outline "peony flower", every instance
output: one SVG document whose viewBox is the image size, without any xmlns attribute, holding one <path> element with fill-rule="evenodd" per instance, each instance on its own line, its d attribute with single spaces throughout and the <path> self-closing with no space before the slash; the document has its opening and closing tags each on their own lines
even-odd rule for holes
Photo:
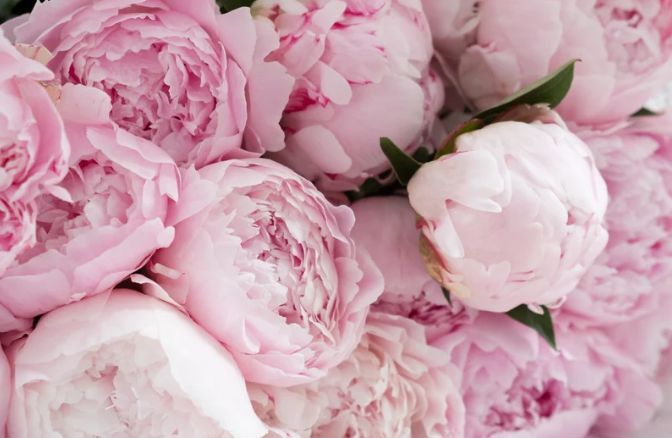
<svg viewBox="0 0 672 438">
<path fill-rule="evenodd" d="M 117 290 L 57 309 L 42 318 L 33 332 L 14 349 L 10 359 L 13 369 L 12 398 L 8 428 L 9 436 L 131 436 L 154 437 L 177 436 L 205 436 L 260 437 L 267 431 L 252 409 L 243 378 L 228 352 L 178 310 L 160 301 L 129 290 Z"/>
<path fill-rule="evenodd" d="M 355 189 L 366 179 L 389 169 L 387 161 L 379 146 L 380 137 L 389 137 L 410 152 L 420 145 L 443 102 L 443 93 L 438 76 L 428 68 L 433 53 L 429 28 L 419 0 L 403 1 L 393 0 L 259 0 L 252 6 L 256 14 L 270 17 L 280 36 L 280 47 L 270 54 L 270 59 L 280 61 L 297 80 L 281 121 L 287 135 L 287 148 L 275 157 L 315 182 L 320 189 L 337 191 Z"/>
<path fill-rule="evenodd" d="M 204 165 L 226 157 L 260 154 L 265 150 L 277 151 L 284 146 L 282 130 L 278 124 L 293 82 L 277 62 L 264 62 L 265 56 L 279 44 L 269 20 L 252 20 L 248 9 L 240 9 L 221 16 L 213 0 L 184 1 L 180 0 L 131 0 L 108 2 L 90 0 L 73 3 L 52 1 L 38 3 L 25 22 L 14 29 L 17 42 L 43 45 L 55 55 L 49 65 L 60 81 L 96 87 L 106 92 L 112 99 L 111 118 L 129 132 L 158 144 L 180 164 Z M 247 152 L 240 150 L 244 138 Z"/>
<path fill-rule="evenodd" d="M 530 329 L 503 315 L 481 313 L 473 324 L 465 325 L 436 341 L 433 345 L 449 353 L 453 364 L 462 371 L 461 390 L 466 410 L 466 438 L 494 437 L 501 438 L 525 438 L 586 437 L 589 431 L 600 432 L 595 436 L 607 436 L 616 431 L 623 433 L 638 429 L 649 421 L 660 401 L 660 390 L 625 353 L 617 349 L 604 334 L 598 331 L 583 331 L 565 326 L 560 318 L 555 318 L 560 351 L 554 351 Z"/>
<path fill-rule="evenodd" d="M 62 121 L 48 93 L 40 82 L 52 79 L 52 73 L 41 64 L 22 55 L 4 36 L 0 28 L 0 63 L 2 67 L 0 74 L 0 156 L 0 260 L 0 275 L 13 263 L 17 255 L 35 242 L 36 217 L 34 199 L 60 180 L 66 173 L 69 147 Z"/>
<path fill-rule="evenodd" d="M 669 116 L 635 118 L 627 123 L 601 130 L 583 130 L 580 134 L 595 153 L 597 164 L 605 178 L 610 196 L 610 204 L 605 217 L 610 239 L 605 251 L 588 271 L 582 280 L 577 291 L 571 294 L 563 309 L 567 314 L 573 316 L 575 324 L 586 327 L 603 327 L 613 340 L 652 371 L 656 368 L 661 350 L 668 344 L 664 331 L 672 329 L 669 317 L 672 294 L 672 249 L 667 242 L 672 228 L 672 192 L 668 188 L 672 182 L 672 133 Z"/>
<path fill-rule="evenodd" d="M 68 84 L 63 87 L 59 106 L 72 147 L 69 172 L 60 183 L 35 201 L 37 218 L 37 236 L 35 244 L 23 251 L 0 279 L 0 332 L 14 329 L 29 319 L 75 300 L 105 291 L 142 266 L 155 249 L 170 244 L 173 229 L 166 224 L 169 199 L 177 199 L 178 174 L 174 162 L 156 146 L 123 130 L 109 121 L 110 100 L 104 93 L 92 88 Z"/>
<path fill-rule="evenodd" d="M 175 239 L 171 246 L 157 252 L 151 262 L 152 278 L 200 324 L 232 352 L 248 381 L 285 386 L 316 380 L 350 355 L 359 341 L 369 306 L 382 292 L 380 273 L 363 251 L 357 251 L 349 235 L 355 219 L 347 206 L 334 207 L 310 183 L 283 166 L 265 159 L 229 160 L 186 173 L 183 193 L 178 209 Z"/>
<path fill-rule="evenodd" d="M 455 370 L 448 364 L 446 354 L 427 345 L 423 327 L 407 318 L 372 312 L 367 321 L 366 331 L 360 344 L 350 358 L 329 372 L 326 377 L 316 382 L 288 388 L 278 388 L 249 385 L 254 408 L 262 419 L 282 434 L 305 436 L 420 437 L 462 437 L 464 425 L 464 405 L 455 385 Z"/>
<path fill-rule="evenodd" d="M 569 60 L 578 58 L 572 89 L 558 109 L 565 119 L 584 124 L 597 124 L 621 120 L 635 112 L 667 82 L 672 71 L 672 3 L 668 0 L 637 1 L 627 0 L 516 0 L 512 2 L 493 0 L 462 0 L 458 1 L 422 0 L 428 17 L 437 50 L 444 58 L 447 72 L 466 100 L 478 109 L 485 109 L 526 85 L 551 72 Z"/>
<path fill-rule="evenodd" d="M 595 166 L 591 153 L 584 143 L 560 124 L 537 121 L 529 124 L 507 120 L 457 137 L 456 153 L 441 156 L 438 160 L 423 165 L 410 181 L 408 187 L 410 203 L 421 219 L 423 253 L 432 276 L 467 305 L 481 310 L 504 312 L 523 304 L 536 305 L 549 305 L 557 303 L 576 286 L 581 277 L 606 245 L 607 235 L 602 223 L 607 203 L 607 194 L 604 182 Z"/>
</svg>

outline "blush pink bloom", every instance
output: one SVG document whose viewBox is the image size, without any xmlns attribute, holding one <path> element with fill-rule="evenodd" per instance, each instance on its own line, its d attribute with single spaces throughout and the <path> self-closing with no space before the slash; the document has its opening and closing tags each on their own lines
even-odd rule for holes
<svg viewBox="0 0 672 438">
<path fill-rule="evenodd" d="M 280 61 L 297 80 L 282 121 L 287 137 L 287 148 L 276 158 L 293 168 L 325 190 L 353 190 L 368 177 L 375 176 L 390 168 L 379 146 L 380 137 L 388 137 L 409 152 L 418 147 L 444 101 L 439 78 L 428 67 L 433 52 L 429 28 L 419 0 L 258 0 L 253 6 L 254 12 L 272 19 L 280 36 L 280 46 L 269 58 Z"/>
<path fill-rule="evenodd" d="M 672 247 L 668 242 L 672 227 L 672 131 L 672 117 L 666 116 L 637 118 L 623 124 L 602 130 L 585 130 L 579 133 L 594 152 L 597 164 L 605 178 L 610 196 L 610 202 L 606 217 L 610 239 L 605 251 L 582 280 L 577 291 L 571 294 L 563 309 L 577 325 L 603 327 L 618 344 L 652 371 L 656 368 L 661 350 L 667 345 L 666 330 L 672 330 L 670 318 L 672 294 Z"/>
<path fill-rule="evenodd" d="M 185 174 L 184 188 L 178 208 L 175 240 L 171 246 L 157 252 L 150 263 L 153 279 L 202 326 L 231 350 L 248 381 L 281 386 L 287 386 L 315 380 L 349 356 L 360 339 L 369 306 L 382 293 L 382 278 L 365 251 L 356 251 L 350 235 L 354 220 L 352 212 L 347 206 L 335 207 L 310 183 L 282 165 L 265 159 L 227 160 Z"/>
<path fill-rule="evenodd" d="M 466 438 L 496 437 L 501 438 L 540 438 L 585 437 L 591 429 L 602 432 L 606 436 L 615 431 L 625 432 L 638 429 L 649 421 L 660 401 L 660 390 L 626 354 L 614 347 L 607 336 L 598 331 L 564 330 L 564 325 L 556 319 L 559 351 L 554 351 L 530 329 L 504 315 L 481 313 L 473 324 L 464 325 L 434 342 L 435 346 L 449 353 L 453 364 L 462 371 L 461 388 L 466 410 Z"/>
<path fill-rule="evenodd" d="M 538 121 L 528 124 L 512 121 L 496 123 L 457 138 L 456 152 L 422 166 L 408 184 L 410 203 L 419 216 L 423 235 L 422 250 L 431 275 L 466 305 L 482 310 L 504 312 L 522 304 L 536 305 L 555 304 L 573 290 L 584 273 L 603 249 L 608 236 L 602 224 L 607 204 L 607 193 L 604 181 L 595 166 L 590 150 L 558 120 L 558 124 Z"/>
<path fill-rule="evenodd" d="M 672 70 L 672 3 L 668 0 L 637 1 L 629 0 L 516 0 L 503 2 L 498 0 L 422 0 L 429 19 L 437 50 L 444 58 L 448 74 L 469 103 L 480 109 L 487 108 L 522 87 L 549 73 L 571 59 L 579 59 L 571 91 L 558 109 L 565 119 L 584 124 L 595 124 L 621 120 L 635 112 L 668 81 Z"/>
<path fill-rule="evenodd" d="M 440 437 L 453 438 L 464 437 L 464 405 L 455 383 L 457 379 L 456 370 L 449 364 L 447 355 L 427 344 L 422 326 L 407 318 L 373 312 L 368 317 L 365 333 L 357 349 L 346 361 L 330 371 L 326 377 L 315 382 L 288 388 L 263 387 L 259 385 L 250 385 L 250 393 L 257 414 L 281 435 L 348 437 Z"/>
<path fill-rule="evenodd" d="M 70 169 L 63 181 L 35 201 L 37 212 L 37 238 L 35 244 L 21 253 L 0 279 L 0 332 L 13 329 L 22 322 L 72 301 L 107 290 L 141 267 L 156 248 L 169 245 L 174 231 L 167 225 L 166 216 L 170 199 L 177 200 L 178 182 L 177 168 L 168 155 L 152 143 L 132 135 L 109 121 L 110 101 L 105 94 L 93 88 L 68 84 L 63 87 L 59 103 L 59 110 L 65 122 L 72 149 L 69 165 Z"/>
<path fill-rule="evenodd" d="M 18 255 L 35 242 L 36 214 L 34 199 L 60 180 L 67 171 L 67 161 L 70 147 L 65 135 L 63 123 L 48 93 L 40 81 L 50 81 L 54 76 L 48 69 L 38 62 L 24 56 L 5 38 L 0 28 L 0 103 L 0 189 L 0 275 L 10 266 Z"/>
<path fill-rule="evenodd" d="M 253 20 L 248 9 L 242 8 L 222 16 L 213 0 L 126 0 L 102 3 L 94 0 L 79 0 L 72 2 L 38 2 L 26 21 L 14 29 L 17 42 L 43 45 L 55 55 L 49 65 L 60 81 L 88 85 L 104 90 L 112 99 L 111 119 L 133 134 L 151 140 L 165 150 L 180 164 L 204 165 L 225 157 L 261 154 L 265 150 L 276 151 L 284 147 L 284 135 L 278 123 L 294 82 L 278 62 L 264 62 L 265 55 L 278 46 L 278 38 L 268 20 Z M 240 151 L 244 139 L 247 152 Z"/>
<path fill-rule="evenodd" d="M 11 395 L 11 371 L 4 352 L 0 349 L 0 437 L 4 437 Z"/>
<path fill-rule="evenodd" d="M 184 436 L 202 437 L 227 436 L 246 438 L 265 436 L 266 429 L 253 411 L 241 373 L 226 350 L 186 316 L 168 304 L 130 290 L 116 290 L 60 308 L 44 316 L 30 335 L 13 348 L 10 358 L 14 371 L 8 434 L 15 437 L 60 436 L 134 436 L 151 437 Z"/>
</svg>

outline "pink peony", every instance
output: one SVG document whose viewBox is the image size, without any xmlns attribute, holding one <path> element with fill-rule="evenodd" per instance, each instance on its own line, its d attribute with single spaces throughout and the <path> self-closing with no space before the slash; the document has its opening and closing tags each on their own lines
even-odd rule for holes
<svg viewBox="0 0 672 438">
<path fill-rule="evenodd" d="M 242 376 L 228 352 L 205 332 L 172 306 L 138 293 L 126 290 L 117 290 L 57 309 L 42 318 L 33 332 L 15 347 L 10 359 L 14 370 L 10 416 L 8 426 L 9 435 L 17 437 L 58 436 L 131 436 L 154 437 L 179 436 L 207 437 L 221 436 L 244 437 L 261 437 L 267 431 L 252 409 Z"/>
<path fill-rule="evenodd" d="M 660 390 L 626 354 L 613 346 L 608 337 L 598 331 L 581 331 L 575 328 L 561 330 L 557 333 L 560 350 L 554 351 L 530 329 L 503 315 L 481 313 L 473 324 L 466 325 L 437 340 L 434 345 L 451 354 L 451 362 L 462 371 L 461 389 L 466 409 L 466 438 L 496 437 L 501 438 L 533 438 L 585 437 L 592 428 L 607 437 L 613 431 L 627 432 L 643 426 L 651 417 L 660 400 Z M 562 322 L 556 327 L 564 328 Z"/>
<path fill-rule="evenodd" d="M 439 437 L 453 438 L 462 437 L 464 432 L 464 406 L 455 384 L 456 376 L 444 353 L 427 345 L 423 327 L 407 318 L 372 312 L 369 316 L 365 333 L 360 344 L 350 358 L 329 372 L 327 376 L 319 381 L 290 388 L 276 388 L 251 385 L 250 392 L 255 409 L 262 419 L 278 431 L 301 436 L 358 437 Z"/>
<path fill-rule="evenodd" d="M 672 2 L 668 0 L 637 1 L 631 0 L 518 0 L 510 1 L 488 0 L 422 0 L 429 19 L 437 51 L 444 57 L 448 73 L 469 103 L 480 109 L 491 106 L 518 89 L 549 73 L 571 59 L 579 59 L 572 89 L 558 111 L 568 120 L 586 124 L 594 124 L 621 120 L 640 109 L 646 101 L 668 81 L 672 70 Z"/>
<path fill-rule="evenodd" d="M 0 437 L 4 437 L 5 431 L 5 427 L 9 408 L 11 393 L 11 372 L 4 352 L 0 349 Z"/>
<path fill-rule="evenodd" d="M 269 17 L 280 35 L 280 46 L 269 58 L 280 61 L 297 80 L 282 121 L 287 137 L 287 148 L 276 157 L 326 190 L 353 190 L 368 177 L 375 176 L 390 168 L 379 146 L 380 137 L 388 137 L 410 151 L 419 146 L 443 101 L 443 94 L 439 79 L 428 67 L 433 52 L 429 28 L 419 0 L 258 0 L 253 7 L 255 13 Z"/>
<path fill-rule="evenodd" d="M 51 1 L 38 2 L 26 22 L 15 28 L 17 42 L 43 45 L 55 55 L 49 65 L 61 81 L 92 86 L 105 91 L 112 99 L 111 119 L 130 132 L 158 144 L 180 164 L 204 165 L 224 157 L 261 154 L 265 149 L 275 151 L 284 147 L 284 136 L 278 123 L 289 96 L 293 81 L 277 62 L 264 62 L 265 56 L 279 44 L 269 20 L 252 20 L 249 9 L 240 9 L 221 16 L 213 0 L 127 0 L 108 2 L 82 0 L 74 2 Z M 244 139 L 247 153 L 239 151 Z"/>
<path fill-rule="evenodd" d="M 170 157 L 153 144 L 130 134 L 109 121 L 110 100 L 103 92 L 79 85 L 65 85 L 58 105 L 72 146 L 69 172 L 61 183 L 35 201 L 37 216 L 37 242 L 23 251 L 0 279 L 0 331 L 15 329 L 25 320 L 86 296 L 105 291 L 142 266 L 154 250 L 170 243 L 173 230 L 166 222 L 169 198 L 176 199 L 178 190 L 177 169 Z"/>
<path fill-rule="evenodd" d="M 408 190 L 411 205 L 420 216 L 419 223 L 422 229 L 422 251 L 431 274 L 466 305 L 482 310 L 504 312 L 523 304 L 540 305 L 557 303 L 576 286 L 581 277 L 605 246 L 607 235 L 602 223 L 607 203 L 606 188 L 587 146 L 561 124 L 537 122 L 529 124 L 510 121 L 497 123 L 457 138 L 457 151 L 422 166 L 409 183 Z"/>
<path fill-rule="evenodd" d="M 615 341 L 652 371 L 656 368 L 660 352 L 667 343 L 664 331 L 672 329 L 670 318 L 672 295 L 672 248 L 668 242 L 672 226 L 672 184 L 672 133 L 670 116 L 637 118 L 625 124 L 600 131 L 588 130 L 579 133 L 595 153 L 597 163 L 606 181 L 610 196 L 610 202 L 606 217 L 610 239 L 605 251 L 588 271 L 577 291 L 571 294 L 563 309 L 579 326 L 603 326 Z"/>
<path fill-rule="evenodd" d="M 48 93 L 39 81 L 49 81 L 54 75 L 40 63 L 25 57 L 10 44 L 0 28 L 0 103 L 0 187 L 0 270 L 1 275 L 19 254 L 35 242 L 36 208 L 32 201 L 62 179 L 67 171 L 67 161 L 70 147 L 66 138 L 62 121 Z"/>
<path fill-rule="evenodd" d="M 349 235 L 355 219 L 347 206 L 334 207 L 310 183 L 283 166 L 265 159 L 223 161 L 185 174 L 185 186 L 176 220 L 180 220 L 173 245 L 156 253 L 151 263 L 152 276 L 178 304 L 232 352 L 247 380 L 281 387 L 315 380 L 349 356 L 359 341 L 369 306 L 382 292 L 382 281 L 379 273 L 364 251 L 356 251 Z"/>
</svg>

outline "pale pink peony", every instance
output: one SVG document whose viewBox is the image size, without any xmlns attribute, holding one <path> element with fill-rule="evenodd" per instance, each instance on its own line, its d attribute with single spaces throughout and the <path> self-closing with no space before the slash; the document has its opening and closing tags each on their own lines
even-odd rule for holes
<svg viewBox="0 0 672 438">
<path fill-rule="evenodd" d="M 150 265 L 151 275 L 161 287 L 199 323 L 232 352 L 247 380 L 271 385 L 286 386 L 315 380 L 349 356 L 359 342 L 369 306 L 382 293 L 382 278 L 365 251 L 357 251 L 349 235 L 355 218 L 348 206 L 332 206 L 313 185 L 282 165 L 265 159 L 227 160 L 185 174 L 184 189 L 178 210 L 175 240 L 170 247 L 157 252 Z"/>
<path fill-rule="evenodd" d="M 280 46 L 269 58 L 280 61 L 297 80 L 282 121 L 287 137 L 287 148 L 275 157 L 315 182 L 323 190 L 353 190 L 368 177 L 375 176 L 390 168 L 379 146 L 380 137 L 388 137 L 410 152 L 421 143 L 443 102 L 443 93 L 439 78 L 428 67 L 433 52 L 429 28 L 419 0 L 259 0 L 252 6 L 255 13 L 269 17 L 280 35 Z"/>
<path fill-rule="evenodd" d="M 661 351 L 667 344 L 666 330 L 672 330 L 672 322 L 669 316 L 672 309 L 672 248 L 668 242 L 672 226 L 672 117 L 667 116 L 636 118 L 624 124 L 602 130 L 585 130 L 579 133 L 593 151 L 598 165 L 606 181 L 611 200 L 605 217 L 610 239 L 605 251 L 588 271 L 582 280 L 577 291 L 571 294 L 563 309 L 575 324 L 586 327 L 593 326 L 603 327 L 616 342 L 651 371 L 655 370 Z"/>
<path fill-rule="evenodd" d="M 11 371 L 4 352 L 0 349 L 0 437 L 4 437 L 11 395 Z"/>
<path fill-rule="evenodd" d="M 0 189 L 0 275 L 15 261 L 15 257 L 35 242 L 36 210 L 33 200 L 61 179 L 67 171 L 67 161 L 70 147 L 66 137 L 62 121 L 48 93 L 40 82 L 53 79 L 53 74 L 41 64 L 22 55 L 4 36 L 0 28 L 0 103 Z"/>
<path fill-rule="evenodd" d="M 9 436 L 22 437 L 54 436 L 143 437 L 187 436 L 194 437 L 262 437 L 267 430 L 252 409 L 243 378 L 228 352 L 205 332 L 175 308 L 160 301 L 129 290 L 117 290 L 57 309 L 42 318 L 33 332 L 13 348 L 10 359 L 14 372 L 11 388 L 12 397 L 8 430 Z"/>
<path fill-rule="evenodd" d="M 105 291 L 142 266 L 155 249 L 169 245 L 174 230 L 167 225 L 168 203 L 177 198 L 178 184 L 177 168 L 168 155 L 152 143 L 130 134 L 109 121 L 110 100 L 104 93 L 92 88 L 68 84 L 63 87 L 59 107 L 71 143 L 70 170 L 63 181 L 35 201 L 37 212 L 37 242 L 21 253 L 0 279 L 0 332 L 16 328 L 28 319 L 85 296 Z"/>
<path fill-rule="evenodd" d="M 608 236 L 602 225 L 607 203 L 607 194 L 604 182 L 596 168 L 590 151 L 580 139 L 568 131 L 564 125 L 537 121 L 529 124 L 508 120 L 457 137 L 456 152 L 422 166 L 408 184 L 410 203 L 418 214 L 423 235 L 421 248 L 431 275 L 467 305 L 481 310 L 504 312 L 522 304 L 537 305 L 555 304 L 573 290 L 582 276 L 605 246 Z"/>
<path fill-rule="evenodd" d="M 253 385 L 249 387 L 254 407 L 262 419 L 280 435 L 339 437 L 436 437 L 455 438 L 462 437 L 464 432 L 464 406 L 455 383 L 457 377 L 455 370 L 448 362 L 447 355 L 427 344 L 422 326 L 407 318 L 372 312 L 367 320 L 366 331 L 357 349 L 346 361 L 330 371 L 326 377 L 315 382 L 290 388 L 276 388 Z"/>
<path fill-rule="evenodd" d="M 473 324 L 465 325 L 434 342 L 435 346 L 449 353 L 453 364 L 462 371 L 461 389 L 466 409 L 466 438 L 496 437 L 501 438 L 542 438 L 585 437 L 591 429 L 600 432 L 599 436 L 609 436 L 616 431 L 623 433 L 640 428 L 650 419 L 660 401 L 660 390 L 624 352 L 617 349 L 604 334 L 598 331 L 583 331 L 556 323 L 559 351 L 552 350 L 535 332 L 504 315 L 481 313 Z"/>
<path fill-rule="evenodd" d="M 431 26 L 437 52 L 443 56 L 448 74 L 469 103 L 480 110 L 489 107 L 520 88 L 549 73 L 571 59 L 582 59 L 577 65 L 572 89 L 558 111 L 568 120 L 584 124 L 595 124 L 621 120 L 635 112 L 668 81 L 672 70 L 672 2 L 665 0 L 640 1 L 632 0 L 515 0 L 511 1 L 489 0 L 422 0 Z"/>
<path fill-rule="evenodd" d="M 49 65 L 61 81 L 93 86 L 106 92 L 112 99 L 112 119 L 130 132 L 158 144 L 180 164 L 204 165 L 225 157 L 260 154 L 265 150 L 276 151 L 284 147 L 284 136 L 278 123 L 294 82 L 278 62 L 264 62 L 265 55 L 278 46 L 278 38 L 268 20 L 253 20 L 248 9 L 242 8 L 221 16 L 213 0 L 126 0 L 110 2 L 79 0 L 74 2 L 51 1 L 38 2 L 26 22 L 14 28 L 17 42 L 43 45 L 55 55 Z M 246 152 L 240 149 L 244 139 Z"/>
</svg>

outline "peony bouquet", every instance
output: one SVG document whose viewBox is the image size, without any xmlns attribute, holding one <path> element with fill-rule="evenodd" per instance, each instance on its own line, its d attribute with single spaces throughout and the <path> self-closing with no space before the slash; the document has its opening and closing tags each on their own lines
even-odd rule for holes
<svg viewBox="0 0 672 438">
<path fill-rule="evenodd" d="M 78 437 L 593 438 L 672 437 L 672 153 L 672 51 L 672 0 L 0 0 L 0 438 Z"/>
</svg>

